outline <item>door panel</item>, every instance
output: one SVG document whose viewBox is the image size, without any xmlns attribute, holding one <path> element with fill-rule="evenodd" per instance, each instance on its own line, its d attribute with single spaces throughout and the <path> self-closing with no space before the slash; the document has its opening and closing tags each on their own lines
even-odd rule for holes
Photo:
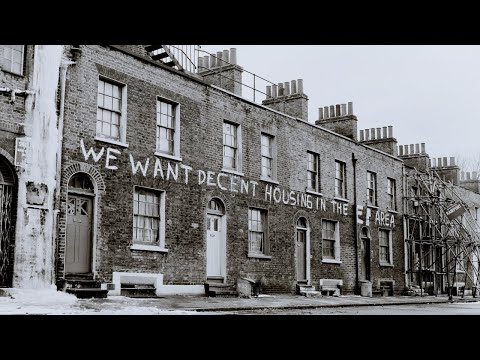
<svg viewBox="0 0 480 360">
<path fill-rule="evenodd" d="M 207 214 L 207 277 L 214 277 L 223 276 L 224 253 L 223 248 L 223 237 L 222 220 L 221 216 L 211 215 L 213 214 Z"/>
<path fill-rule="evenodd" d="M 66 256 L 65 271 L 68 273 L 87 273 L 91 271 L 91 262 L 92 242 L 91 238 L 92 224 L 92 198 L 69 194 L 67 210 L 67 225 Z"/>
<path fill-rule="evenodd" d="M 306 230 L 297 229 L 297 280 L 302 281 L 306 280 Z"/>
</svg>

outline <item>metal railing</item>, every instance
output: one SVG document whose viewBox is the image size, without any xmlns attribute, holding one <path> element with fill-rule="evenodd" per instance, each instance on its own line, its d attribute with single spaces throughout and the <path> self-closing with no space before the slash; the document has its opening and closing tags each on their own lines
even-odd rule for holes
<svg viewBox="0 0 480 360">
<path fill-rule="evenodd" d="M 242 97 L 254 102 L 261 104 L 261 102 L 269 97 L 266 92 L 258 89 L 261 87 L 266 90 L 266 86 L 276 85 L 276 84 L 262 77 L 243 68 L 243 74 L 247 74 L 247 78 L 239 81 L 232 77 L 222 73 L 225 67 L 230 66 L 238 66 L 237 64 L 229 62 L 224 59 L 206 51 L 200 49 L 196 50 L 198 55 L 203 54 L 204 56 L 208 56 L 215 59 L 216 64 L 220 64 L 220 66 L 213 67 L 206 67 L 196 62 L 197 66 L 197 74 L 203 71 L 210 71 L 214 74 L 220 76 L 220 87 L 222 87 L 222 79 L 235 82 L 241 85 L 242 89 Z"/>
<path fill-rule="evenodd" d="M 201 45 L 162 45 L 167 47 L 172 56 L 175 58 L 183 70 L 193 73 L 196 73 L 197 67 L 196 60 L 198 56 L 198 51 Z M 159 49 L 152 52 L 152 55 L 159 53 L 163 50 Z M 175 60 L 168 56 L 172 61 Z"/>
</svg>

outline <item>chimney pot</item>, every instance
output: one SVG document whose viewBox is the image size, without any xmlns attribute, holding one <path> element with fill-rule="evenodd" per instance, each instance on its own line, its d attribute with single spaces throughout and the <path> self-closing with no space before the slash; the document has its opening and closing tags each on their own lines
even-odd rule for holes
<svg viewBox="0 0 480 360">
<path fill-rule="evenodd" d="M 426 153 L 425 148 L 425 143 L 421 143 L 421 153 L 424 154 Z"/>
<path fill-rule="evenodd" d="M 348 115 L 353 115 L 353 102 L 348 102 Z"/>
<path fill-rule="evenodd" d="M 410 155 L 415 154 L 414 144 L 410 144 Z"/>
<path fill-rule="evenodd" d="M 223 66 L 224 64 L 224 62 L 222 60 L 222 56 L 223 52 L 221 51 L 217 51 L 217 59 L 216 66 L 219 67 Z"/>
<path fill-rule="evenodd" d="M 398 147 L 399 156 L 403 156 L 403 145 L 401 145 L 399 146 Z"/>
<path fill-rule="evenodd" d="M 335 117 L 335 107 L 334 105 L 330 105 L 330 117 L 333 118 Z"/>
<path fill-rule="evenodd" d="M 417 142 L 417 144 L 415 144 L 415 153 L 418 154 L 420 153 L 420 146 Z"/>
<path fill-rule="evenodd" d="M 298 92 L 299 94 L 303 94 L 303 79 L 297 79 Z"/>
<path fill-rule="evenodd" d="M 266 95 L 267 99 L 272 97 L 271 86 L 266 86 Z"/>
<path fill-rule="evenodd" d="M 370 131 L 369 129 L 365 129 L 365 139 L 366 141 L 370 140 Z"/>
<path fill-rule="evenodd" d="M 382 138 L 381 133 L 381 128 L 376 128 L 376 132 L 377 132 L 376 136 L 377 140 Z"/>
<path fill-rule="evenodd" d="M 388 138 L 392 138 L 393 136 L 393 126 L 388 126 Z"/>
<path fill-rule="evenodd" d="M 341 104 L 341 115 L 343 116 L 347 115 L 347 105 L 345 104 Z"/>
<path fill-rule="evenodd" d="M 290 82 L 285 82 L 284 85 L 284 95 L 290 95 Z"/>
<path fill-rule="evenodd" d="M 284 95 L 284 92 L 283 83 L 278 83 L 278 95 L 279 97 Z"/>
<path fill-rule="evenodd" d="M 292 80 L 291 83 L 291 94 L 296 94 L 297 92 L 297 84 L 296 80 Z"/>
<path fill-rule="evenodd" d="M 360 141 L 364 141 L 364 130 L 360 130 L 360 136 L 359 134 L 360 140 Z"/>
<path fill-rule="evenodd" d="M 202 71 L 203 67 L 203 58 L 204 57 L 200 56 L 198 58 L 198 67 L 199 71 Z"/>
<path fill-rule="evenodd" d="M 222 57 L 224 61 L 224 65 L 228 65 L 228 64 L 230 61 L 229 50 L 223 50 L 223 55 Z"/>
<path fill-rule="evenodd" d="M 236 63 L 237 65 L 237 55 L 236 50 L 238 49 L 234 48 L 230 48 L 230 63 L 235 65 Z"/>
<path fill-rule="evenodd" d="M 450 166 L 455 166 L 455 157 L 450 157 Z"/>
<path fill-rule="evenodd" d="M 217 63 L 217 62 L 216 58 L 214 54 L 211 54 L 210 57 L 210 68 L 212 68 L 216 67 Z"/>
<path fill-rule="evenodd" d="M 325 106 L 324 109 L 324 118 L 327 119 L 330 117 L 329 114 L 329 110 L 328 106 Z"/>
<path fill-rule="evenodd" d="M 319 108 L 318 111 L 319 109 L 319 120 L 322 120 L 323 118 L 323 108 Z"/>
<path fill-rule="evenodd" d="M 409 150 L 408 152 L 409 148 L 408 145 L 403 145 L 404 147 L 404 155 L 409 155 Z"/>
<path fill-rule="evenodd" d="M 277 98 L 277 85 L 272 85 L 272 96 L 273 98 Z"/>
<path fill-rule="evenodd" d="M 371 140 L 375 140 L 376 139 L 375 132 L 375 128 L 371 128 Z"/>
<path fill-rule="evenodd" d="M 208 70 L 210 67 L 210 56 L 207 55 L 203 57 L 203 62 L 204 70 Z"/>
<path fill-rule="evenodd" d="M 469 180 L 471 179 L 470 174 L 470 172 L 466 172 L 466 179 Z"/>
<path fill-rule="evenodd" d="M 472 178 L 473 180 L 477 180 L 478 179 L 478 175 L 477 171 L 473 171 L 472 174 Z"/>
<path fill-rule="evenodd" d="M 442 167 L 442 158 L 437 158 L 437 167 Z"/>
<path fill-rule="evenodd" d="M 336 104 L 335 106 L 336 116 L 337 117 L 341 116 L 341 106 L 340 104 Z"/>
<path fill-rule="evenodd" d="M 435 167 L 435 160 L 436 159 L 432 158 L 430 160 L 430 167 L 433 168 Z"/>
<path fill-rule="evenodd" d="M 448 166 L 448 162 L 447 159 L 448 161 L 447 157 L 443 157 L 443 165 L 444 167 Z"/>
<path fill-rule="evenodd" d="M 383 138 L 385 139 L 389 138 L 388 137 L 387 127 L 386 126 L 382 128 L 383 130 Z"/>
</svg>

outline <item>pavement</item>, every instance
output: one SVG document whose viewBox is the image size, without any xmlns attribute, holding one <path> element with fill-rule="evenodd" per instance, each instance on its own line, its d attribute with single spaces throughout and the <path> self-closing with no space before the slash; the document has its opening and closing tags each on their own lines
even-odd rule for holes
<svg viewBox="0 0 480 360">
<path fill-rule="evenodd" d="M 276 309 L 310 309 L 328 307 L 386 306 L 462 302 L 479 302 L 480 298 L 466 297 L 454 297 L 450 301 L 447 295 L 433 296 L 406 296 L 364 297 L 357 295 L 308 297 L 290 294 L 277 294 L 273 295 L 261 295 L 249 298 L 229 297 L 174 296 L 170 296 L 162 298 L 129 298 L 121 296 L 110 297 L 106 299 L 89 300 L 84 302 L 85 309 L 93 308 L 102 304 L 117 307 L 137 305 L 144 307 L 152 307 L 163 310 L 174 310 L 202 312 L 223 312 L 257 310 Z"/>
<path fill-rule="evenodd" d="M 124 314 L 128 315 L 145 314 L 215 314 L 243 312 L 263 310 L 302 309 L 345 307 L 409 305 L 422 304 L 436 304 L 456 302 L 479 302 L 480 298 L 454 296 L 450 301 L 447 295 L 431 296 L 385 296 L 363 297 L 358 295 L 324 296 L 309 297 L 291 294 L 274 294 L 270 295 L 262 294 L 258 296 L 249 298 L 233 297 L 177 296 L 170 296 L 151 298 L 134 298 L 122 296 L 110 296 L 104 299 L 78 299 L 73 295 L 51 289 L 47 290 L 21 289 L 0 289 L 0 314 Z"/>
</svg>

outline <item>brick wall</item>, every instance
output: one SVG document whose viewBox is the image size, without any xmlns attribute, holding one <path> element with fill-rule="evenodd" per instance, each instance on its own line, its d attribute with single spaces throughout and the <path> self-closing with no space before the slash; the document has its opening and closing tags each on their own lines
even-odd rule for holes
<svg viewBox="0 0 480 360">
<path fill-rule="evenodd" d="M 227 281 L 234 285 L 238 276 L 248 276 L 262 282 L 265 292 L 294 292 L 296 281 L 295 223 L 300 216 L 306 217 L 310 226 L 311 280 L 317 287 L 320 278 L 343 278 L 346 292 L 353 291 L 355 280 L 355 233 L 361 228 L 354 222 L 352 163 L 352 151 L 357 158 L 357 189 L 359 205 L 366 199 L 366 169 L 377 172 L 380 211 L 386 211 L 386 176 L 397 178 L 397 203 L 401 198 L 401 162 L 305 123 L 268 110 L 181 75 L 109 48 L 89 45 L 85 47 L 77 63 L 68 70 L 63 151 L 62 205 L 60 223 L 65 225 L 66 169 L 75 164 L 86 163 L 100 175 L 106 188 L 97 196 L 95 254 L 95 268 L 100 279 L 110 282 L 113 271 L 152 272 L 163 273 L 166 284 L 202 284 L 206 277 L 206 205 L 212 197 L 219 197 L 225 204 L 227 227 L 226 243 Z M 288 205 L 265 200 L 265 182 L 260 181 L 260 135 L 262 131 L 275 136 L 277 144 L 277 179 L 280 190 L 306 193 L 306 151 L 319 153 L 321 166 L 321 192 L 327 201 L 326 210 Z M 133 226 L 133 186 L 142 186 L 166 191 L 166 253 L 131 250 Z M 156 96 L 179 103 L 181 111 L 181 163 L 193 168 L 185 185 L 185 170 L 179 169 L 178 181 L 154 177 L 155 151 Z M 97 84 L 99 74 L 127 84 L 127 148 L 95 140 Z M 243 167 L 243 181 L 257 181 L 256 196 L 252 195 L 252 185 L 248 194 L 222 190 L 216 185 L 199 184 L 198 170 L 220 172 L 222 168 L 222 128 L 224 119 L 238 124 L 242 127 Z M 403 237 L 400 217 L 397 213 L 393 239 L 394 267 L 383 268 L 378 265 L 378 226 L 372 224 L 372 279 L 395 279 L 397 289 L 403 289 Z M 258 207 L 268 210 L 270 250 L 271 259 L 248 258 L 248 207 Z M 339 221 L 341 241 L 341 264 L 322 264 L 321 218 Z M 347 163 L 348 212 L 345 216 L 332 212 L 330 201 L 334 193 L 334 159 Z M 91 157 L 86 161 L 79 146 L 82 139 L 87 150 L 91 147 L 98 153 L 102 147 L 115 149 L 121 152 L 112 162 L 119 170 L 106 169 L 106 154 L 96 164 Z M 65 227 L 60 230 L 57 247 L 57 278 L 64 273 Z M 132 174 L 129 154 L 143 165 L 148 157 L 150 164 L 145 178 L 140 172 Z M 173 167 L 176 161 L 159 158 L 165 172 L 168 161 Z M 315 204 L 317 196 L 312 195 Z"/>
</svg>

